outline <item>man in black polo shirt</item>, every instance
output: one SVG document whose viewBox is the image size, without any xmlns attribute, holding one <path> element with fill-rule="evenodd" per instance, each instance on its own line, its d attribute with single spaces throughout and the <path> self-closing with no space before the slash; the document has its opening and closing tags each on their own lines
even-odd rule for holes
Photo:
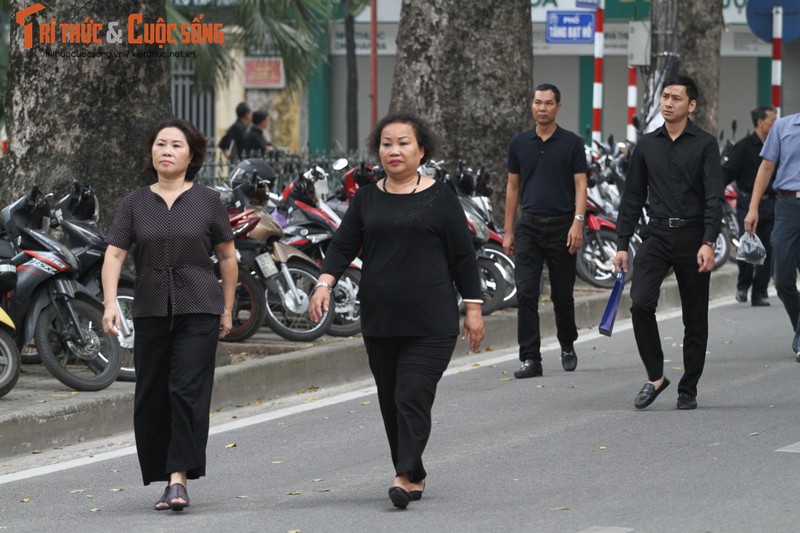
<svg viewBox="0 0 800 533">
<path fill-rule="evenodd" d="M 770 106 L 760 106 L 750 112 L 755 131 L 736 143 L 722 168 L 725 184 L 735 181 L 737 186 L 737 218 L 742 236 L 745 232 L 744 221 L 748 211 L 756 174 L 761 163 L 760 151 L 771 128 L 777 117 L 775 109 Z M 771 273 L 771 249 L 770 238 L 774 223 L 775 193 L 770 182 L 759 206 L 759 223 L 757 229 L 757 235 L 766 248 L 766 257 L 763 265 L 755 265 L 742 261 L 737 261 L 739 271 L 736 296 L 737 302 L 746 302 L 748 290 L 752 287 L 751 302 L 753 306 L 769 306 L 767 299 L 767 290 Z"/>
<path fill-rule="evenodd" d="M 678 409 L 696 409 L 697 382 L 703 372 L 708 335 L 708 308 L 710 273 L 714 266 L 714 242 L 719 232 L 722 214 L 723 189 L 717 141 L 714 137 L 696 127 L 688 117 L 697 105 L 698 90 L 693 80 L 685 76 L 676 76 L 665 81 L 660 100 L 660 108 L 665 124 L 640 139 L 633 153 L 618 216 L 618 251 L 614 260 L 616 270 L 627 269 L 629 242 L 645 204 L 649 201 L 649 223 L 642 231 L 643 242 L 637 252 L 630 296 L 633 328 L 637 346 L 649 378 L 635 399 L 635 408 L 646 408 L 670 384 L 663 372 L 664 357 L 655 313 L 662 282 L 671 267 L 675 274 L 681 299 L 684 328 L 683 353 L 685 371 L 678 387 Z"/>
<path fill-rule="evenodd" d="M 573 294 L 576 272 L 576 252 L 583 243 L 583 226 L 587 197 L 586 159 L 583 140 L 577 135 L 558 126 L 555 119 L 561 106 L 560 90 L 552 84 L 543 84 L 536 87 L 531 106 L 535 127 L 517 135 L 510 141 L 508 157 L 508 182 L 506 194 L 504 251 L 516 255 L 515 275 L 517 291 L 519 357 L 523 365 L 515 374 L 516 379 L 542 376 L 541 347 L 538 307 L 540 281 L 545 260 L 548 266 L 558 339 L 561 346 L 561 361 L 564 371 L 574 371 L 578 363 L 573 344 L 578 335 L 575 323 Z M 522 204 L 521 217 L 514 228 L 517 209 Z"/>
</svg>

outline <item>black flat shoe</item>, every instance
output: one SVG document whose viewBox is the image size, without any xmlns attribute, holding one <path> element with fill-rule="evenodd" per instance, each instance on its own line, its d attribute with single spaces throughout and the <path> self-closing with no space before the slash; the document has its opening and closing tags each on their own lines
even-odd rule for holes
<svg viewBox="0 0 800 533">
<path fill-rule="evenodd" d="M 523 362 L 519 370 L 515 371 L 514 375 L 516 379 L 521 379 L 535 377 L 541 377 L 543 373 L 542 365 L 540 361 L 535 361 L 531 359 L 525 359 Z"/>
<path fill-rule="evenodd" d="M 751 301 L 751 306 L 770 306 L 770 302 L 766 300 L 768 299 L 757 297 L 753 297 Z"/>
<path fill-rule="evenodd" d="M 164 492 L 161 497 L 154 505 L 154 510 L 159 511 L 169 510 L 171 507 L 168 500 L 169 484 L 165 488 Z M 165 507 L 159 507 L 160 504 L 165 504 Z"/>
<path fill-rule="evenodd" d="M 661 387 L 655 390 L 655 386 L 650 383 L 646 383 L 636 397 L 634 404 L 637 409 L 643 409 L 650 405 L 664 389 L 668 387 L 670 383 L 668 379 L 664 378 Z"/>
<path fill-rule="evenodd" d="M 169 486 L 166 494 L 167 502 L 173 511 L 182 511 L 184 508 L 189 507 L 189 498 L 185 485 L 178 483 L 176 483 Z M 179 499 L 185 500 L 183 502 L 175 501 Z"/>
<path fill-rule="evenodd" d="M 686 393 L 680 393 L 678 397 L 677 404 L 677 410 L 692 410 L 697 408 L 697 402 L 695 397 L 690 395 Z"/>
<path fill-rule="evenodd" d="M 423 492 L 425 488 L 425 482 L 423 479 L 423 486 L 422 490 L 415 490 L 409 491 L 409 493 L 411 501 L 417 501 L 421 500 Z"/>
<path fill-rule="evenodd" d="M 394 506 L 398 508 L 403 509 L 407 508 L 412 498 L 410 493 L 404 489 L 400 487 L 393 486 L 389 489 L 388 493 L 391 500 Z"/>
<path fill-rule="evenodd" d="M 747 300 L 747 291 L 745 290 L 737 290 L 735 297 L 736 301 L 740 303 L 745 303 Z"/>
</svg>

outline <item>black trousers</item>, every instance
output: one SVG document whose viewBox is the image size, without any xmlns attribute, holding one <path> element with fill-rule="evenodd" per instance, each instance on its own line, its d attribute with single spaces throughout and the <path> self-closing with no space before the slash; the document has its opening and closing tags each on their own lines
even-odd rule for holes
<svg viewBox="0 0 800 533">
<path fill-rule="evenodd" d="M 431 429 L 431 412 L 437 385 L 448 365 L 456 343 L 457 336 L 437 337 L 383 337 L 365 336 L 364 340 L 371 370 L 375 379 L 381 412 L 396 474 L 407 473 L 411 482 L 415 483 L 425 479 L 427 474 L 422 461 L 422 455 L 428 441 Z"/>
<path fill-rule="evenodd" d="M 169 481 L 170 473 L 186 471 L 189 479 L 196 479 L 205 475 L 210 406 L 215 366 L 215 356 L 219 331 L 219 316 L 207 314 L 175 315 L 171 322 L 168 317 L 139 318 L 134 320 L 135 335 L 134 352 L 136 375 L 134 411 L 134 426 L 138 457 L 145 486 L 155 481 Z"/>
<path fill-rule="evenodd" d="M 560 218 L 553 222 L 536 222 L 520 219 L 515 227 L 515 280 L 517 288 L 519 357 L 521 361 L 528 359 L 541 361 L 541 340 L 539 315 L 538 310 L 540 291 L 540 282 L 545 261 L 547 262 L 557 331 L 557 338 L 563 348 L 571 348 L 578 336 L 575 322 L 574 299 L 573 295 L 576 275 L 576 256 L 569 253 L 567 245 L 567 235 L 574 219 L 570 216 Z"/>
<path fill-rule="evenodd" d="M 768 286 L 772 271 L 772 255 L 771 236 L 774 226 L 774 215 L 775 197 L 764 197 L 759 205 L 759 217 L 756 234 L 765 246 L 766 252 L 766 257 L 763 265 L 755 265 L 742 261 L 737 261 L 738 270 L 737 291 L 747 291 L 752 287 L 752 297 L 766 298 Z M 744 220 L 747 214 L 751 197 L 750 193 L 739 192 L 737 198 L 737 218 L 740 229 L 740 236 L 744 234 Z"/>
<path fill-rule="evenodd" d="M 633 277 L 630 295 L 632 302 L 632 321 L 636 343 L 650 381 L 658 380 L 663 374 L 664 357 L 656 317 L 656 311 L 661 285 L 671 266 L 674 270 L 680 295 L 684 328 L 683 355 L 685 371 L 677 390 L 692 396 L 697 396 L 697 384 L 703 372 L 708 335 L 708 308 L 710 273 L 699 273 L 696 254 L 702 244 L 703 227 L 693 227 L 670 229 L 650 224 L 643 231 L 643 242 L 635 256 Z"/>
</svg>

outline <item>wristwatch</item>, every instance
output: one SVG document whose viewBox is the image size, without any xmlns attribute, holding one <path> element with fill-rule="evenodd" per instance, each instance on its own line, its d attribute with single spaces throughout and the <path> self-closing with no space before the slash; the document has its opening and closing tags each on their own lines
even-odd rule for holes
<svg viewBox="0 0 800 533">
<path fill-rule="evenodd" d="M 574 217 L 575 220 L 581 222 L 582 224 L 585 220 L 585 216 L 581 214 L 576 214 Z"/>
<path fill-rule="evenodd" d="M 715 250 L 715 243 L 711 241 L 703 241 L 703 243 L 701 244 L 709 246 L 714 252 Z"/>
</svg>

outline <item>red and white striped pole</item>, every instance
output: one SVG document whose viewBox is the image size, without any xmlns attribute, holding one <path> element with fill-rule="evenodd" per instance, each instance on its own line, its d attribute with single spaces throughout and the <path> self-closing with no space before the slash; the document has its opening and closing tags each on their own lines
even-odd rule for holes
<svg viewBox="0 0 800 533">
<path fill-rule="evenodd" d="M 594 71 L 593 92 L 592 139 L 598 141 L 602 141 L 601 127 L 602 123 L 603 85 L 603 65 L 604 43 L 604 0 L 598 0 L 596 12 L 595 38 L 594 41 Z"/>
<path fill-rule="evenodd" d="M 636 113 L 638 97 L 637 90 L 637 81 L 636 66 L 628 66 L 627 108 L 627 121 L 626 136 L 628 141 L 635 142 L 637 141 L 637 131 L 633 124 L 633 119 Z"/>
<path fill-rule="evenodd" d="M 777 117 L 781 118 L 781 96 L 782 74 L 782 38 L 783 16 L 783 6 L 774 6 L 772 12 L 773 17 L 772 42 L 772 70 L 771 74 L 772 92 L 772 106 L 776 109 Z"/>
</svg>

